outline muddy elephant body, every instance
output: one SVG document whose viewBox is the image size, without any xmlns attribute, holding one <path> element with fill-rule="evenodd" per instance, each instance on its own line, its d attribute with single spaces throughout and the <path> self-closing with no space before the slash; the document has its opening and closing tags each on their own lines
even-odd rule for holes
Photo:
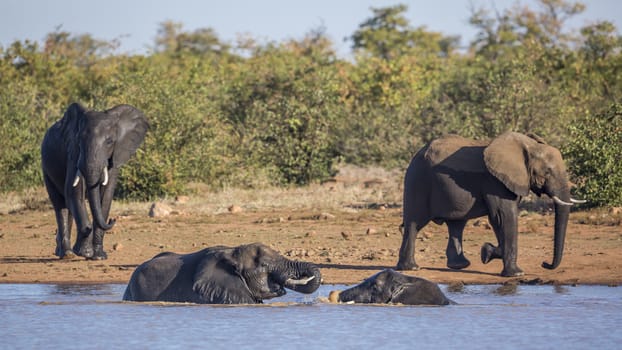
<svg viewBox="0 0 622 350">
<path fill-rule="evenodd" d="M 131 157 L 143 141 L 148 127 L 147 119 L 140 111 L 130 105 L 120 105 L 103 112 L 91 111 L 76 103 L 68 107 L 63 117 L 50 127 L 45 134 L 41 147 L 42 166 L 44 182 L 55 212 L 57 224 L 57 238 L 55 254 L 62 258 L 71 258 L 77 254 L 90 259 L 106 259 L 106 254 L 103 248 L 103 234 L 114 226 L 114 221 L 107 221 L 120 167 Z M 71 248 L 71 227 L 74 219 L 77 227 L 77 236 L 75 246 Z M 93 223 L 89 219 L 85 204 L 88 197 Z"/>
<path fill-rule="evenodd" d="M 386 269 L 368 278 L 359 284 L 347 289 L 343 291 L 334 291 L 330 293 L 329 298 L 330 302 L 379 303 L 386 304 L 388 303 L 410 305 L 445 305 L 454 304 L 454 302 L 447 298 L 438 285 L 426 279 L 405 275 L 390 269 Z"/>
<path fill-rule="evenodd" d="M 205 304 L 251 304 L 260 303 L 264 300 L 285 295 L 285 288 L 307 294 L 312 293 L 320 287 L 321 277 L 319 268 L 309 263 L 289 260 L 274 250 L 260 243 L 255 243 L 236 247 L 212 247 L 188 254 L 162 253 L 138 266 L 132 275 L 123 297 L 126 301 L 152 301 L 185 302 Z"/>
<path fill-rule="evenodd" d="M 519 200 L 531 191 L 538 195 L 545 194 L 555 200 L 554 256 L 552 264 L 543 263 L 544 268 L 555 269 L 561 262 L 570 207 L 575 200 L 571 199 L 567 173 L 560 152 L 535 135 L 530 136 L 509 131 L 488 142 L 469 140 L 456 135 L 449 135 L 429 143 L 414 156 L 405 174 L 403 204 L 403 238 L 397 266 L 397 270 L 418 269 L 414 256 L 416 234 L 431 221 L 448 224 L 449 237 L 446 252 L 448 267 L 454 269 L 467 268 L 471 262 L 463 255 L 462 236 L 467 220 L 486 215 L 496 235 L 498 246 L 486 242 L 481 249 L 482 262 L 487 263 L 493 259 L 503 259 L 502 276 L 518 276 L 524 273 L 517 265 L 518 207 Z"/>
</svg>

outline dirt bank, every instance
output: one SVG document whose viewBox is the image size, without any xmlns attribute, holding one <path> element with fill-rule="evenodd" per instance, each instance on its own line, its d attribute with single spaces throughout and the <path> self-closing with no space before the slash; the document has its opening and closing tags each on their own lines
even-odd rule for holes
<svg viewBox="0 0 622 350">
<path fill-rule="evenodd" d="M 53 255 L 55 244 L 55 220 L 52 210 L 24 210 L 0 215 L 0 283 L 126 283 L 136 265 L 163 251 L 189 252 L 213 245 L 235 245 L 252 242 L 263 242 L 294 259 L 309 261 L 320 264 L 325 284 L 356 283 L 381 269 L 395 266 L 401 239 L 398 227 L 401 220 L 401 211 L 399 207 L 369 205 L 365 208 L 349 207 L 326 209 L 317 208 L 291 209 L 286 208 L 268 209 L 243 208 L 240 212 L 192 213 L 191 203 L 174 205 L 172 215 L 153 219 L 141 208 L 134 210 L 112 208 L 118 222 L 105 238 L 105 246 L 109 259 L 104 261 L 60 260 Z M 569 225 L 563 262 L 557 270 L 542 269 L 541 262 L 552 260 L 553 214 L 530 213 L 520 218 L 519 251 L 518 264 L 527 273 L 518 280 L 528 283 L 595 284 L 618 285 L 622 282 L 622 232 L 619 218 L 598 223 L 597 216 L 606 214 L 573 213 Z M 467 226 L 464 245 L 465 251 L 472 264 L 466 270 L 456 271 L 446 269 L 445 249 L 447 240 L 446 227 L 431 224 L 420 234 L 416 244 L 416 259 L 423 269 L 409 273 L 441 283 L 489 284 L 509 281 L 497 275 L 503 267 L 499 260 L 482 265 L 479 256 L 480 246 L 485 242 L 495 242 L 494 235 L 485 220 L 473 221 Z"/>
</svg>

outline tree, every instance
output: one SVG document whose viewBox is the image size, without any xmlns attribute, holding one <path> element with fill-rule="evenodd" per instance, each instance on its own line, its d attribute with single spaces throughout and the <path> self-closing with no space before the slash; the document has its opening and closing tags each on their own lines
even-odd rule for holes
<svg viewBox="0 0 622 350">
<path fill-rule="evenodd" d="M 211 28 L 200 28 L 190 32 L 183 31 L 183 24 L 171 21 L 166 21 L 161 23 L 155 41 L 156 46 L 155 48 L 156 52 L 160 52 L 178 55 L 185 52 L 196 55 L 204 55 L 213 54 L 219 56 L 224 56 L 230 53 L 230 45 L 222 42 L 218 37 L 217 33 Z"/>
<path fill-rule="evenodd" d="M 106 41 L 93 38 L 90 34 L 74 35 L 68 32 L 58 30 L 47 35 L 44 46 L 43 53 L 51 59 L 61 60 L 65 59 L 76 65 L 87 67 L 93 65 L 96 60 L 112 53 L 118 48 L 120 44 L 118 40 Z"/>
<path fill-rule="evenodd" d="M 622 37 L 616 33 L 616 27 L 609 22 L 604 21 L 581 29 L 581 33 L 584 39 L 583 44 L 580 48 L 579 53 L 581 60 L 576 66 L 581 72 L 582 91 L 597 98 L 596 104 L 602 104 L 603 98 L 607 104 L 618 101 L 622 93 Z"/>
<path fill-rule="evenodd" d="M 411 28 L 408 20 L 404 15 L 408 8 L 404 3 L 384 8 L 372 8 L 373 16 L 361 24 L 358 30 L 349 38 L 353 41 L 352 50 L 366 52 L 374 56 L 389 60 L 417 49 L 420 54 L 428 54 L 445 57 L 449 56 L 455 49 L 459 42 L 459 36 L 444 36 L 439 33 L 426 31 L 425 27 Z"/>
</svg>

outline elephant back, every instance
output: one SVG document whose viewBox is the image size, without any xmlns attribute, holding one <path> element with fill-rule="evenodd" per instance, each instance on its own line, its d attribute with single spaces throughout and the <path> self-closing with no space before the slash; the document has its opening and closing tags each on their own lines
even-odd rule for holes
<svg viewBox="0 0 622 350">
<path fill-rule="evenodd" d="M 483 152 L 489 141 L 483 141 L 467 139 L 457 135 L 450 134 L 435 140 L 430 143 L 427 148 L 424 155 L 425 159 L 431 167 L 441 167 L 456 170 L 479 173 L 486 171 L 483 156 Z"/>
</svg>

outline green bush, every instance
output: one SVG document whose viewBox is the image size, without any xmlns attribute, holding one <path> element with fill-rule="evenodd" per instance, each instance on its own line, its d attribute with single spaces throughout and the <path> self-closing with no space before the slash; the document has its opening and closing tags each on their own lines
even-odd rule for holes
<svg viewBox="0 0 622 350">
<path fill-rule="evenodd" d="M 154 56 L 147 59 L 137 58 L 124 62 L 107 84 L 101 87 L 101 96 L 94 94 L 94 99 L 100 102 L 102 109 L 121 103 L 126 103 L 136 106 L 147 116 L 150 125 L 145 141 L 136 157 L 136 161 L 129 162 L 122 170 L 118 194 L 129 198 L 144 199 L 167 195 L 172 195 L 182 192 L 185 184 L 193 180 L 214 185 L 226 171 L 224 161 L 228 156 L 226 125 L 220 122 L 215 103 L 208 97 L 213 93 L 211 80 L 215 74 L 211 65 L 191 56 L 184 61 L 166 62 L 166 58 Z"/>
<path fill-rule="evenodd" d="M 245 65 L 237 66 L 230 73 L 222 106 L 223 115 L 232 127 L 236 140 L 232 146 L 240 156 L 239 160 L 250 168 L 267 170 L 274 175 L 272 179 L 273 184 L 305 184 L 332 176 L 332 164 L 335 154 L 330 132 L 333 128 L 336 120 L 344 117 L 339 94 L 340 82 L 337 73 L 338 66 L 328 57 L 316 57 L 313 48 L 302 52 L 286 47 L 267 48 L 247 61 Z"/>
<path fill-rule="evenodd" d="M 591 200 L 591 205 L 619 205 L 620 171 L 615 157 L 619 152 L 619 106 L 604 114 L 601 107 L 622 100 L 622 74 L 622 43 L 613 24 L 602 23 L 583 28 L 577 37 L 565 32 L 559 14 L 566 18 L 581 10 L 561 1 L 543 0 L 542 12 L 513 8 L 496 17 L 477 11 L 470 20 L 479 32 L 467 51 L 457 49 L 457 39 L 409 25 L 403 5 L 373 10 L 373 17 L 363 23 L 352 37 L 353 57 L 338 59 L 331 41 L 319 30 L 301 39 L 282 42 L 259 43 L 248 37 L 234 46 L 221 42 L 209 28 L 184 33 L 180 24 L 164 23 L 156 38 L 155 51 L 143 56 L 114 54 L 115 44 L 58 31 L 47 36 L 44 48 L 28 41 L 15 43 L 0 52 L 0 191 L 13 191 L 42 185 L 39 145 L 47 128 L 60 118 L 70 102 L 78 102 L 100 111 L 125 102 L 143 110 L 151 126 L 136 156 L 122 168 L 117 194 L 126 198 L 144 199 L 179 194 L 192 182 L 206 183 L 209 188 L 307 184 L 334 175 L 333 162 L 403 169 L 412 155 L 423 143 L 449 131 L 476 138 L 492 137 L 508 129 L 539 134 L 554 146 L 563 146 L 579 187 L 578 192 Z M 576 115 L 584 115 L 591 114 L 572 123 Z"/>
<path fill-rule="evenodd" d="M 602 114 L 588 115 L 578 120 L 569 127 L 570 131 L 568 141 L 562 150 L 568 162 L 570 171 L 574 175 L 573 179 L 577 186 L 575 194 L 579 197 L 583 197 L 588 201 L 587 206 L 622 206 L 622 164 L 621 160 L 622 150 L 622 104 L 612 104 L 608 111 Z"/>
</svg>

